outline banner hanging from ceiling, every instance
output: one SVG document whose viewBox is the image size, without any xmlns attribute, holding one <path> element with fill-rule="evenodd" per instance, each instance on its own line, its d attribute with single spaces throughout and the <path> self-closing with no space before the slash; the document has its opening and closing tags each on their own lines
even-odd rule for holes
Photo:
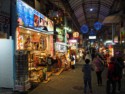
<svg viewBox="0 0 125 94">
<path fill-rule="evenodd" d="M 88 33 L 89 28 L 88 27 L 87 25 L 82 25 L 82 27 L 80 29 L 83 34 Z"/>
<path fill-rule="evenodd" d="M 98 22 L 95 22 L 94 25 L 95 30 L 100 30 L 102 27 L 102 23 Z"/>
</svg>

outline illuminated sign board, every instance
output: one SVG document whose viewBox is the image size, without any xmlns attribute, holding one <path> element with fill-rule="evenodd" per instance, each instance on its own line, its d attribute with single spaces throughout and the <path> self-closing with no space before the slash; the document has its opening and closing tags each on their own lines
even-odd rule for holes
<svg viewBox="0 0 125 94">
<path fill-rule="evenodd" d="M 31 28 L 42 31 L 54 31 L 54 25 L 53 21 L 52 21 L 45 16 L 34 9 L 25 3 L 21 0 L 17 0 L 17 8 L 18 22 L 19 26 L 22 26 Z"/>
<path fill-rule="evenodd" d="M 66 43 L 60 42 L 56 42 L 55 45 L 55 50 L 59 52 L 66 52 Z"/>
<path fill-rule="evenodd" d="M 78 38 L 79 37 L 79 33 L 77 32 L 73 32 L 73 36 L 74 38 Z"/>
<path fill-rule="evenodd" d="M 77 43 L 77 40 L 73 39 L 68 41 L 70 42 L 68 43 Z"/>
<path fill-rule="evenodd" d="M 58 27 L 56 28 L 56 32 L 57 32 L 59 33 L 55 36 L 58 36 L 56 38 L 57 42 L 63 42 L 64 40 L 63 32 L 64 33 L 63 31 L 64 30 Z"/>
<path fill-rule="evenodd" d="M 96 39 L 96 36 L 89 36 L 89 39 Z"/>
</svg>

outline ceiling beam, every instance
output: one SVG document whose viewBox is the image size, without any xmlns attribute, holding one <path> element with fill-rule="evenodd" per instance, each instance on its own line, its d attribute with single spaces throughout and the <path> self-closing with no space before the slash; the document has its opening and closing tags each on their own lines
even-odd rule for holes
<svg viewBox="0 0 125 94">
<path fill-rule="evenodd" d="M 101 4 L 101 0 L 98 0 L 98 6 L 97 17 L 97 22 L 99 20 L 100 8 Z"/>
<path fill-rule="evenodd" d="M 86 1 L 88 2 L 84 2 L 86 6 L 91 5 L 91 4 L 95 5 L 99 3 L 98 2 L 92 1 Z M 110 5 L 103 3 L 101 3 L 101 0 L 100 0 L 100 4 L 106 7 L 106 8 L 110 8 Z M 86 7 L 86 8 L 87 8 L 88 7 Z"/>
<path fill-rule="evenodd" d="M 117 6 L 119 0 L 114 0 L 110 8 L 110 10 L 109 15 L 113 13 L 111 12 L 114 12 L 114 7 Z"/>
<path fill-rule="evenodd" d="M 70 6 L 69 2 L 67 1 L 69 0 L 60 0 L 64 7 L 65 7 L 65 11 L 67 11 L 72 19 L 73 22 L 77 29 L 80 31 L 80 25 L 74 13 L 74 12 Z"/>
<path fill-rule="evenodd" d="M 86 25 L 88 23 L 86 15 L 85 6 L 84 7 L 85 3 L 83 2 L 82 4 L 84 15 L 86 21 Z"/>
</svg>

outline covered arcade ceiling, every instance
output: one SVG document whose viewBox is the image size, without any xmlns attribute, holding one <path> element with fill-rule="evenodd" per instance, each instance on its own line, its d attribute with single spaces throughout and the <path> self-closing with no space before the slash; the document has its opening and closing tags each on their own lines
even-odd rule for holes
<svg viewBox="0 0 125 94">
<path fill-rule="evenodd" d="M 64 11 L 68 12 L 68 13 L 73 21 L 73 22 L 78 29 L 80 29 L 81 26 L 85 24 L 89 26 L 89 28 L 93 28 L 93 25 L 96 21 L 103 22 L 103 21 L 107 16 L 112 15 L 118 13 L 122 10 L 124 9 L 124 2 L 125 0 L 51 0 L 49 1 L 56 5 L 62 8 Z"/>
</svg>

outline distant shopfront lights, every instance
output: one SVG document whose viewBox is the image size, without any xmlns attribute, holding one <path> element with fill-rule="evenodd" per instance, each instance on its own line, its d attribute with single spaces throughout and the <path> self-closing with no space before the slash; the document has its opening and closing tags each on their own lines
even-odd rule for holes
<svg viewBox="0 0 125 94">
<path fill-rule="evenodd" d="M 69 43 L 76 43 L 78 41 L 76 40 L 69 40 Z"/>
</svg>

